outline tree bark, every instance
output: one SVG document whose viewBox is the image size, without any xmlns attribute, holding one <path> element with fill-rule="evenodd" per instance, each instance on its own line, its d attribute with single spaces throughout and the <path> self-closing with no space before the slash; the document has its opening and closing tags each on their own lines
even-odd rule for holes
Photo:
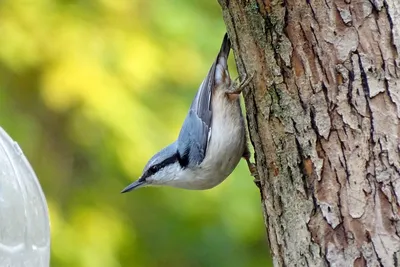
<svg viewBox="0 0 400 267">
<path fill-rule="evenodd" d="M 274 266 L 400 266 L 400 79 L 400 62 L 398 53 L 400 49 L 400 1 L 393 0 L 219 0 L 229 36 L 231 37 L 237 65 L 240 76 L 256 72 L 251 84 L 244 94 L 251 142 L 255 149 L 255 159 L 260 178 L 263 210 Z"/>
</svg>

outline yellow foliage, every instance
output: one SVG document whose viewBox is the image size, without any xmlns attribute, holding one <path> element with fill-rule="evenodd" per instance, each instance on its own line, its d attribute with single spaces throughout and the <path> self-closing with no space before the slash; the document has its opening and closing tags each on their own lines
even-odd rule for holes
<svg viewBox="0 0 400 267">
<path fill-rule="evenodd" d="M 1 0 L 0 6 L 0 124 L 18 141 L 30 160 L 42 184 L 49 204 L 52 234 L 52 267 L 173 266 L 266 266 L 263 221 L 259 204 L 259 195 L 243 163 L 223 185 L 208 191 L 187 191 L 168 188 L 143 189 L 124 195 L 118 194 L 121 189 L 139 176 L 144 165 L 153 154 L 176 138 L 193 96 L 216 56 L 225 28 L 217 1 L 73 0 Z"/>
</svg>

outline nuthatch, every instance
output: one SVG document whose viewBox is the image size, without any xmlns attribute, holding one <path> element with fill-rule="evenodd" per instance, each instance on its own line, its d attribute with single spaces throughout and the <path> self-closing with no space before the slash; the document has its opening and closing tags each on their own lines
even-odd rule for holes
<svg viewBox="0 0 400 267">
<path fill-rule="evenodd" d="M 224 181 L 233 171 L 242 157 L 246 159 L 249 168 L 253 176 L 255 175 L 255 167 L 250 161 L 245 124 L 240 105 L 240 94 L 252 79 L 247 77 L 239 84 L 231 80 L 228 70 L 227 61 L 231 47 L 230 41 L 227 34 L 225 34 L 219 53 L 202 83 L 192 103 L 177 140 L 153 156 L 146 165 L 140 178 L 121 191 L 124 193 L 140 187 L 152 185 L 165 185 L 180 188 L 196 190 L 210 189 Z"/>
</svg>

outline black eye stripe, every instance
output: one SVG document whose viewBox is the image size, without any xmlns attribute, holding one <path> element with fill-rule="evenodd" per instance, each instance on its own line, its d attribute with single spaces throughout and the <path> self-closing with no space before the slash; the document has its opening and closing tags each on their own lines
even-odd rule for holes
<svg viewBox="0 0 400 267">
<path fill-rule="evenodd" d="M 190 151 L 184 151 L 186 152 L 182 155 L 181 156 L 178 152 L 177 156 L 179 163 L 180 164 L 182 168 L 186 168 L 187 167 L 189 162 L 189 158 L 188 153 Z"/>
<path fill-rule="evenodd" d="M 161 162 L 152 166 L 148 169 L 144 175 L 144 177 L 147 177 L 152 175 L 157 172 L 161 169 L 171 164 L 175 163 L 178 159 L 178 158 L 177 154 L 172 155 L 172 156 L 165 159 Z"/>
</svg>

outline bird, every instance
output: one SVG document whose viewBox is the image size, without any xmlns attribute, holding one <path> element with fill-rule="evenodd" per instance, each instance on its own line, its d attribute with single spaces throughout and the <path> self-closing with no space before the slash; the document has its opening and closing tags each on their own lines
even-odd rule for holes
<svg viewBox="0 0 400 267">
<path fill-rule="evenodd" d="M 248 77 L 247 73 L 241 83 L 238 78 L 233 81 L 230 76 L 228 68 L 228 59 L 231 48 L 231 43 L 227 33 L 224 36 L 220 50 L 205 78 L 202 82 L 192 102 L 176 141 L 162 149 L 147 162 L 139 179 L 130 184 L 120 192 L 125 193 L 138 188 L 148 186 L 167 186 L 184 189 L 195 190 L 204 190 L 213 188 L 223 182 L 234 170 L 243 157 L 246 161 L 251 174 L 256 177 L 256 167 L 250 160 L 250 154 L 245 124 L 240 102 L 240 94 L 252 79 L 254 74 Z"/>
</svg>

